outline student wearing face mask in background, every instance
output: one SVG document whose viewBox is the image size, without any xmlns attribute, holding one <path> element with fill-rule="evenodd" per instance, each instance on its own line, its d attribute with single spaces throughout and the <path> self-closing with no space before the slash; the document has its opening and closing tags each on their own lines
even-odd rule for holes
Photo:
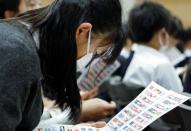
<svg viewBox="0 0 191 131">
<path fill-rule="evenodd" d="M 177 65 L 181 67 L 188 65 L 186 64 L 190 64 L 189 63 L 191 59 L 191 28 L 187 28 L 189 29 L 185 29 L 182 34 L 182 36 L 181 34 L 182 38 L 183 44 L 181 45 L 182 51 L 185 57 L 185 59 L 179 64 Z"/>
<path fill-rule="evenodd" d="M 191 57 L 191 28 L 189 28 L 184 31 L 184 37 L 183 35 L 184 39 L 184 53 L 186 56 Z"/>
<path fill-rule="evenodd" d="M 184 53 L 187 58 L 187 59 L 184 63 L 183 65 L 187 68 L 186 69 L 185 74 L 183 78 L 184 92 L 186 92 L 191 93 L 191 28 L 189 28 L 185 30 L 183 34 L 183 39 L 184 43 L 183 48 L 184 46 Z"/>
<path fill-rule="evenodd" d="M 183 46 L 182 47 L 184 46 L 183 37 L 184 33 L 184 29 L 183 25 L 181 21 L 178 17 L 174 16 L 172 16 L 172 18 L 170 20 L 170 25 L 167 31 L 169 34 L 169 39 L 168 43 L 164 43 L 166 44 L 166 46 L 162 46 L 164 47 L 160 49 L 160 52 L 164 54 L 169 60 L 175 68 L 175 69 L 177 73 L 181 79 L 182 80 L 183 80 L 183 76 L 185 72 L 186 69 L 185 66 L 189 59 L 187 57 L 184 53 L 184 49 L 179 47 Z"/>
<path fill-rule="evenodd" d="M 173 65 L 176 65 L 178 61 L 179 60 L 184 58 L 184 54 L 176 47 L 178 44 L 183 44 L 182 38 L 182 34 L 184 30 L 184 29 L 183 25 L 181 21 L 178 17 L 174 16 L 173 15 L 170 21 L 170 25 L 168 29 L 167 30 L 169 34 L 169 43 L 166 43 L 166 44 L 165 48 L 163 48 L 160 50 L 162 54 L 163 53 L 166 57 L 167 55 L 167 57 Z"/>
<path fill-rule="evenodd" d="M 182 92 L 183 88 L 181 82 L 176 73 L 174 68 L 167 58 L 162 54 L 158 51 L 162 48 L 169 42 L 169 36 L 167 30 L 169 27 L 170 18 L 171 16 L 168 10 L 158 4 L 150 2 L 146 2 L 136 7 L 131 10 L 128 23 L 129 36 L 133 43 L 132 49 L 135 53 L 133 58 L 128 68 L 122 81 L 127 87 L 133 87 L 135 88 L 146 87 L 152 80 L 168 89 L 173 90 L 177 92 Z"/>
</svg>

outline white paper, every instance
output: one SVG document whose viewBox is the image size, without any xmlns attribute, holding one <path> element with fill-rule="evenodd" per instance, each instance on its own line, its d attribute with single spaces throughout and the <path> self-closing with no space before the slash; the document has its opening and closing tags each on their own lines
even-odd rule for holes
<svg viewBox="0 0 191 131">
<path fill-rule="evenodd" d="M 165 89 L 154 82 L 151 82 L 147 88 L 141 93 L 129 104 L 115 116 L 110 120 L 104 128 L 100 128 L 100 129 L 90 127 L 80 126 L 57 126 L 58 129 L 61 129 L 59 130 L 45 130 L 48 131 L 141 131 L 157 119 L 168 112 L 180 105 L 186 101 L 191 98 L 184 95 L 179 94 L 173 91 Z M 37 130 L 40 131 L 46 131 L 44 130 Z"/>
<path fill-rule="evenodd" d="M 148 87 L 129 104 L 121 111 L 109 122 L 107 126 L 111 128 L 111 131 L 141 131 L 157 119 L 161 117 L 163 115 L 175 108 L 189 99 L 189 97 L 182 95 L 179 94 L 172 91 L 167 90 L 153 82 L 148 86 Z"/>
<path fill-rule="evenodd" d="M 83 91 L 90 90 L 93 88 L 98 87 L 110 77 L 120 66 L 120 63 L 117 61 L 116 61 L 112 64 L 108 66 L 109 65 L 106 65 L 104 61 L 102 59 L 98 59 L 94 61 L 93 61 L 91 65 L 86 69 L 78 79 L 78 81 L 77 81 L 79 89 Z"/>
</svg>

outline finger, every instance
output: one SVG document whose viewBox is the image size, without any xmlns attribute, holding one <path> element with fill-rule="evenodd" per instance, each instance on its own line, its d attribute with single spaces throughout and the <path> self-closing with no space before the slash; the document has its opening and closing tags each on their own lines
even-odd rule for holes
<svg viewBox="0 0 191 131">
<path fill-rule="evenodd" d="M 84 100 L 85 100 L 89 99 L 89 92 L 83 92 L 83 94 L 81 94 L 81 99 Z"/>
<path fill-rule="evenodd" d="M 111 101 L 108 106 L 105 112 L 105 115 L 110 115 L 114 114 L 116 107 L 116 103 L 113 101 Z"/>
<path fill-rule="evenodd" d="M 113 101 L 110 102 L 110 107 L 115 109 L 117 107 L 115 102 Z"/>
<path fill-rule="evenodd" d="M 90 91 L 89 92 L 89 99 L 94 98 L 96 95 L 97 97 L 98 91 L 98 90 L 99 89 L 95 88 Z"/>
<path fill-rule="evenodd" d="M 91 124 L 92 127 L 101 128 L 105 126 L 106 126 L 106 122 L 101 121 L 99 122 L 98 122 Z"/>
<path fill-rule="evenodd" d="M 94 88 L 90 91 L 93 92 L 97 92 L 98 90 L 98 88 Z"/>
</svg>

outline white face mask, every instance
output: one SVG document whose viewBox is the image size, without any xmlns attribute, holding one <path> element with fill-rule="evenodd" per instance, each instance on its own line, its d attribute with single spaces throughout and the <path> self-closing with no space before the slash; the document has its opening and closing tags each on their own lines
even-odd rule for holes
<svg viewBox="0 0 191 131">
<path fill-rule="evenodd" d="M 184 53 L 186 56 L 191 57 L 191 49 L 186 49 Z"/>
<path fill-rule="evenodd" d="M 91 30 L 90 30 L 88 38 L 87 49 L 87 54 L 78 60 L 77 61 L 77 71 L 81 71 L 84 70 L 87 65 L 91 60 L 93 56 L 93 53 L 90 52 L 91 42 Z"/>
<path fill-rule="evenodd" d="M 161 37 L 162 36 L 159 36 L 160 50 L 160 52 L 164 52 L 168 50 L 170 45 L 169 39 L 170 39 L 168 34 L 166 34 L 166 41 L 164 42 Z"/>
</svg>

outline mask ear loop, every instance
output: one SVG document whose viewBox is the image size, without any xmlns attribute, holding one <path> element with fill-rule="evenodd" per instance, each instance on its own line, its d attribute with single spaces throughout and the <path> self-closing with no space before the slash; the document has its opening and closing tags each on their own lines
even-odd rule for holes
<svg viewBox="0 0 191 131">
<path fill-rule="evenodd" d="M 170 43 L 170 37 L 168 33 L 166 31 L 166 43 L 169 47 Z"/>
<path fill-rule="evenodd" d="M 90 53 L 91 41 L 91 29 L 90 29 L 88 37 L 87 50 L 87 54 Z"/>
</svg>

